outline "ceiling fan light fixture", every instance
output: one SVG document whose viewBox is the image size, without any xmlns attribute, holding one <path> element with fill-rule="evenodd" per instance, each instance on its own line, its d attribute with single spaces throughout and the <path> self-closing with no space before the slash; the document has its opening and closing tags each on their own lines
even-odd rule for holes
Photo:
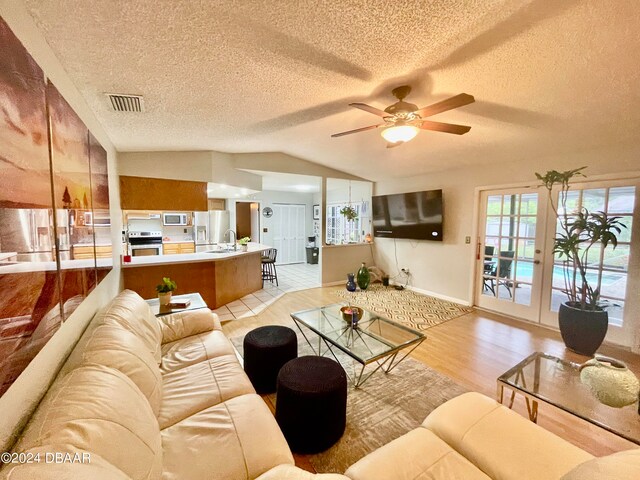
<svg viewBox="0 0 640 480">
<path fill-rule="evenodd" d="M 386 128 L 381 131 L 381 135 L 387 142 L 392 143 L 403 142 L 407 142 L 411 140 L 418 134 L 419 130 L 417 127 L 409 125 L 399 125 L 391 126 Z"/>
</svg>

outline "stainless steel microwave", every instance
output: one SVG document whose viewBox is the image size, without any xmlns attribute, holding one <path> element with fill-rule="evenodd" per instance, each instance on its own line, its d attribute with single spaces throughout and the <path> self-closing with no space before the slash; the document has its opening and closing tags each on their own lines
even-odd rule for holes
<svg viewBox="0 0 640 480">
<path fill-rule="evenodd" d="M 163 213 L 163 225 L 168 226 L 166 225 L 177 226 L 184 226 L 188 225 L 188 214 L 184 213 Z"/>
</svg>

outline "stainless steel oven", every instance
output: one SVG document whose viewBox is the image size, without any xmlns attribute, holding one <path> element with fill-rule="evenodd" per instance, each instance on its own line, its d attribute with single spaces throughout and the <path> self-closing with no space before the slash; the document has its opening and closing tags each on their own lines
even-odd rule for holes
<svg viewBox="0 0 640 480">
<path fill-rule="evenodd" d="M 162 232 L 129 232 L 128 236 L 129 242 L 129 252 L 131 256 L 141 256 L 162 255 Z"/>
</svg>

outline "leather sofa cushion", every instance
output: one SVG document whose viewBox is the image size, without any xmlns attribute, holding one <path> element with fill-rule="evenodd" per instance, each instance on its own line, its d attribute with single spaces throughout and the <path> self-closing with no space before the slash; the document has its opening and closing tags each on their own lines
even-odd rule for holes
<svg viewBox="0 0 640 480">
<path fill-rule="evenodd" d="M 158 366 L 161 361 L 161 348 L 162 334 L 160 325 L 158 321 L 151 311 L 149 305 L 135 292 L 128 290 L 124 290 L 111 302 L 105 312 L 96 320 L 101 324 L 105 323 L 110 324 L 117 324 L 137 335 L 152 354 Z"/>
<path fill-rule="evenodd" d="M 429 430 L 424 428 L 417 428 L 381 447 L 358 461 L 347 470 L 345 475 L 353 480 L 446 480 L 453 479 L 476 480 L 489 480 L 491 479 Z"/>
<path fill-rule="evenodd" d="M 169 372 L 163 376 L 163 397 L 158 419 L 161 429 L 166 428 L 191 415 L 232 398 L 246 394 L 255 393 L 251 383 L 234 355 L 225 355 L 191 365 L 176 371 Z"/>
<path fill-rule="evenodd" d="M 164 463 L 162 480 L 210 480 L 214 479 L 237 480 L 254 479 L 279 464 L 293 464 L 293 457 L 275 419 L 262 399 L 256 393 L 237 397 L 197 413 L 168 428 L 161 431 Z"/>
<path fill-rule="evenodd" d="M 169 343 L 162 345 L 162 361 L 160 366 L 162 374 L 170 372 L 207 360 L 220 356 L 235 354 L 234 348 L 222 331 L 215 330 L 208 332 L 191 336 Z"/>
<path fill-rule="evenodd" d="M 579 465 L 561 478 L 561 480 L 634 480 L 640 479 L 640 447 L 606 456 L 592 459 Z"/>
<path fill-rule="evenodd" d="M 186 311 L 174 314 L 163 315 L 157 318 L 162 332 L 162 344 L 169 343 L 185 337 L 214 330 L 221 330 L 220 323 L 216 314 L 212 313 L 208 308 L 201 308 L 196 310 Z"/>
<path fill-rule="evenodd" d="M 99 456 L 134 480 L 154 480 L 160 478 L 162 467 L 162 448 L 158 424 L 146 398 L 129 378 L 117 370 L 100 365 L 86 365 L 78 368 L 56 381 L 46 394 L 14 448 L 15 452 L 23 452 L 33 448 L 47 446 L 53 451 L 56 445 L 67 445 L 73 448 L 90 452 Z"/>
<path fill-rule="evenodd" d="M 280 465 L 270 470 L 256 479 L 257 480 L 350 480 L 343 475 L 330 473 L 326 474 L 314 474 L 303 470 L 297 467 L 286 464 L 284 465 Z"/>
<path fill-rule="evenodd" d="M 590 454 L 572 445 L 491 399 L 479 393 L 471 392 L 459 396 L 445 403 L 432 412 L 423 422 L 423 426 L 429 429 L 489 476 L 496 480 L 546 480 L 559 478 L 577 465 L 593 458 Z"/>
<path fill-rule="evenodd" d="M 0 480 L 75 480 L 80 479 L 103 480 L 132 480 L 127 475 L 94 453 L 84 451 L 73 448 L 68 445 L 49 445 L 30 449 L 26 452 L 33 458 L 39 453 L 40 462 L 34 463 L 21 463 L 5 465 L 0 474 Z M 74 461 L 67 461 L 59 463 L 47 462 L 46 455 L 51 453 L 69 454 Z"/>
<path fill-rule="evenodd" d="M 88 328 L 61 370 L 61 376 L 83 364 L 95 363 L 116 369 L 128 376 L 146 397 L 155 415 L 158 415 L 162 398 L 162 379 L 159 368 L 154 358 L 144 345 L 137 335 L 117 324 L 98 324 L 92 323 Z"/>
</svg>

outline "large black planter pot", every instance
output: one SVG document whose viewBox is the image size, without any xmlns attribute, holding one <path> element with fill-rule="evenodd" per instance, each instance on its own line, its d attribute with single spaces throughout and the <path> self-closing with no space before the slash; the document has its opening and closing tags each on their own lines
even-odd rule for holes
<svg viewBox="0 0 640 480">
<path fill-rule="evenodd" d="M 569 302 L 561 305 L 559 311 L 559 325 L 562 338 L 567 347 L 577 353 L 588 356 L 592 356 L 601 345 L 606 335 L 608 327 L 608 313 L 602 309 L 594 310 L 583 310 L 574 306 Z"/>
</svg>

